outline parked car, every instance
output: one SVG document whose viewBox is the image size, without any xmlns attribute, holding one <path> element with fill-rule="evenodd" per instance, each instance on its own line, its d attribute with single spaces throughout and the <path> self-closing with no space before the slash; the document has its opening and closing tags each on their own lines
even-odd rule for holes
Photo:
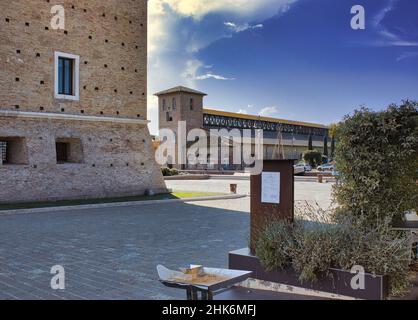
<svg viewBox="0 0 418 320">
<path fill-rule="evenodd" d="M 294 164 L 295 174 L 296 174 L 304 172 L 307 172 L 312 170 L 311 166 L 308 164 L 303 163 L 299 163 L 295 165 Z"/>
<path fill-rule="evenodd" d="M 311 171 L 312 169 L 312 167 L 308 164 L 306 164 L 302 162 L 299 163 L 295 165 L 295 167 L 299 167 L 304 169 L 304 171 Z"/>
<path fill-rule="evenodd" d="M 320 171 L 335 171 L 335 165 L 328 164 L 324 164 L 322 165 L 317 167 L 317 170 Z"/>
</svg>

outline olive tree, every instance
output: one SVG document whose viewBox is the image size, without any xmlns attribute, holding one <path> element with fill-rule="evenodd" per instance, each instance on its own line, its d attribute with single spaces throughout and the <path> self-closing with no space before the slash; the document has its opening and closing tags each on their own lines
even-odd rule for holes
<svg viewBox="0 0 418 320">
<path fill-rule="evenodd" d="M 337 130 L 338 143 L 336 149 L 337 169 L 340 175 L 340 182 L 334 188 L 334 196 L 341 207 L 347 209 L 356 216 L 366 217 L 371 224 L 386 220 L 388 216 L 399 218 L 406 210 L 417 209 L 418 203 L 418 101 L 404 101 L 400 106 L 390 105 L 386 110 L 377 112 L 366 108 L 355 111 L 353 115 L 346 116 L 343 122 L 338 125 Z"/>
</svg>

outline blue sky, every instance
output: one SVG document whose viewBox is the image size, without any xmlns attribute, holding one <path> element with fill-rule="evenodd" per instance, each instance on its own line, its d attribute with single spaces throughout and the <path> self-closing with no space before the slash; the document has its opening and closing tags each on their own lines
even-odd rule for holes
<svg viewBox="0 0 418 320">
<path fill-rule="evenodd" d="M 152 96 L 154 92 L 178 85 L 185 85 L 208 93 L 204 106 L 223 110 L 328 124 L 340 120 L 345 115 L 362 105 L 375 109 L 380 109 L 393 102 L 397 103 L 404 99 L 418 99 L 418 1 L 403 0 L 190 0 L 149 0 L 149 115 L 151 132 L 156 134 L 158 126 L 156 98 Z M 350 26 L 352 15 L 350 11 L 353 5 L 361 5 L 365 8 L 366 30 L 353 30 Z"/>
</svg>

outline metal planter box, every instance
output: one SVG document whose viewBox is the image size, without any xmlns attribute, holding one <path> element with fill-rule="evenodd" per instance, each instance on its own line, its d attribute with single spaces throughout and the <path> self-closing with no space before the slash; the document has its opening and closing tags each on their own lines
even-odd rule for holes
<svg viewBox="0 0 418 320">
<path fill-rule="evenodd" d="M 269 272 L 264 269 L 257 257 L 251 254 L 248 248 L 237 250 L 229 253 L 229 269 L 253 271 L 253 278 L 266 281 L 320 291 L 352 297 L 360 299 L 373 300 L 383 300 L 387 298 L 388 294 L 388 277 L 379 275 L 365 274 L 365 290 L 356 290 L 352 289 L 350 284 L 353 274 L 346 270 L 330 268 L 328 275 L 318 275 L 318 281 L 311 283 L 312 282 L 301 283 L 298 278 L 299 274 L 292 269 L 284 270 L 277 270 Z"/>
</svg>

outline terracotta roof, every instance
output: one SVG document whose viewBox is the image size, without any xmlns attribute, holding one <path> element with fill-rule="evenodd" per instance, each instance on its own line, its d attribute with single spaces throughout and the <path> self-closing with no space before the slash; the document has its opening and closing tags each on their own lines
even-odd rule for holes
<svg viewBox="0 0 418 320">
<path fill-rule="evenodd" d="M 154 95 L 158 96 L 168 94 L 180 92 L 190 93 L 199 95 L 206 96 L 207 94 L 193 89 L 182 86 L 178 86 L 176 87 L 162 91 L 155 93 Z"/>
<path fill-rule="evenodd" d="M 260 116 L 237 113 L 205 108 L 203 111 L 204 114 L 215 115 L 229 117 L 233 117 L 250 120 L 258 120 L 276 123 L 296 125 L 327 129 L 328 127 L 325 125 L 315 123 L 296 121 L 291 120 Z"/>
</svg>

